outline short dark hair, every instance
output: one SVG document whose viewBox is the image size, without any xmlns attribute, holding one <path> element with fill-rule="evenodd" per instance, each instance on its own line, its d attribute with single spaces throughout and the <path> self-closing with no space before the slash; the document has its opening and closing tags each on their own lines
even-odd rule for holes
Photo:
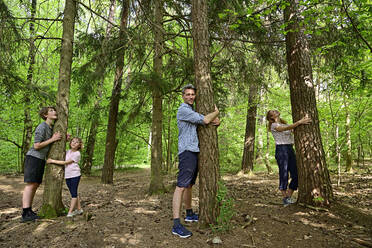
<svg viewBox="0 0 372 248">
<path fill-rule="evenodd" d="M 47 107 L 42 107 L 39 112 L 39 116 L 44 120 L 48 119 L 44 116 L 48 114 L 49 109 L 54 109 L 56 112 L 56 108 L 53 106 L 45 106 Z"/>
<path fill-rule="evenodd" d="M 195 86 L 191 84 L 189 84 L 185 85 L 182 89 L 182 95 L 185 94 L 186 89 L 193 89 L 196 93 L 196 87 Z"/>
</svg>

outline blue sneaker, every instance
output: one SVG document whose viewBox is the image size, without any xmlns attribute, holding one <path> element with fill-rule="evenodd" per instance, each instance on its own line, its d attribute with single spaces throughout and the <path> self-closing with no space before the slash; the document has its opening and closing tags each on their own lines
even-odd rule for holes
<svg viewBox="0 0 372 248">
<path fill-rule="evenodd" d="M 173 234 L 176 235 L 177 235 L 182 238 L 187 238 L 191 236 L 192 236 L 192 232 L 191 232 L 184 227 L 184 226 L 180 224 L 176 226 L 173 226 L 172 231 Z"/>
<path fill-rule="evenodd" d="M 186 216 L 185 218 L 185 222 L 198 222 L 198 215 L 194 213 L 190 216 Z"/>
</svg>

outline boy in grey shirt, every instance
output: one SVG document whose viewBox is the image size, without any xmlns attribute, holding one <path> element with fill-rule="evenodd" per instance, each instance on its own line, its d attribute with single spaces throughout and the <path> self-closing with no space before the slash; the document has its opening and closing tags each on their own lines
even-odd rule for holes
<svg viewBox="0 0 372 248">
<path fill-rule="evenodd" d="M 37 189 L 42 182 L 44 172 L 46 156 L 47 156 L 50 146 L 50 144 L 61 139 L 61 134 L 58 132 L 53 134 L 53 125 L 57 117 L 57 113 L 54 107 L 43 107 L 39 112 L 40 117 L 46 121 L 38 125 L 35 131 L 34 142 L 33 146 L 27 153 L 25 159 L 24 177 L 24 181 L 26 185 L 24 189 L 22 201 L 22 205 L 23 209 L 21 222 L 33 221 L 39 218 L 36 213 L 32 211 L 32 204 L 35 193 Z"/>
</svg>

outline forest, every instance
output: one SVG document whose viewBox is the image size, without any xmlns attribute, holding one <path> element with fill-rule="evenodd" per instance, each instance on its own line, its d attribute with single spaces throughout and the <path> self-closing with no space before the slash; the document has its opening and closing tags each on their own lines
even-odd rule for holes
<svg viewBox="0 0 372 248">
<path fill-rule="evenodd" d="M 311 0 L 88 0 L 0 0 L 0 146 L 0 245 L 6 247 L 194 247 L 210 246 L 233 247 L 372 247 L 372 150 L 371 140 L 372 22 L 372 3 L 368 0 L 345 0 L 333 1 Z M 31 223 L 20 223 L 25 157 L 33 144 L 36 127 L 43 122 L 38 113 L 43 106 L 55 106 L 58 114 L 53 130 L 62 134 L 62 139 L 51 145 L 48 157 L 64 161 L 69 145 L 68 135 L 81 138 L 84 144 L 79 165 L 83 174 L 79 193 L 84 214 L 67 220 L 66 215 L 70 197 L 64 178 L 64 166 L 46 164 L 43 182 L 36 193 L 33 206 L 43 218 Z M 194 232 L 190 239 L 180 239 L 172 235 L 172 198 L 176 185 L 178 169 L 178 143 L 177 110 L 183 101 L 181 91 L 186 84 L 193 84 L 197 88 L 195 110 L 204 115 L 212 112 L 216 106 L 219 110 L 220 126 L 207 125 L 198 128 L 199 148 L 199 173 L 192 199 L 194 210 L 199 213 L 199 223 L 186 225 Z M 305 116 L 311 118 L 311 124 L 296 127 L 293 132 L 299 180 L 296 205 L 283 206 L 278 185 L 279 172 L 275 154 L 275 141 L 268 129 L 268 110 L 279 110 L 284 121 L 295 123 Z"/>
</svg>

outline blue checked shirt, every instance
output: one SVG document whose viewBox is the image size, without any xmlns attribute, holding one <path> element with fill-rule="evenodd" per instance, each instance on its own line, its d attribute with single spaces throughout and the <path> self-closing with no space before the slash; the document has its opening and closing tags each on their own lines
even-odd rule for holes
<svg viewBox="0 0 372 248">
<path fill-rule="evenodd" d="M 178 141 L 178 155 L 185 151 L 199 152 L 199 143 L 197 133 L 197 125 L 204 125 L 204 115 L 198 113 L 193 110 L 192 106 L 185 103 L 182 103 L 179 108 L 177 114 L 177 125 L 179 130 Z"/>
</svg>

